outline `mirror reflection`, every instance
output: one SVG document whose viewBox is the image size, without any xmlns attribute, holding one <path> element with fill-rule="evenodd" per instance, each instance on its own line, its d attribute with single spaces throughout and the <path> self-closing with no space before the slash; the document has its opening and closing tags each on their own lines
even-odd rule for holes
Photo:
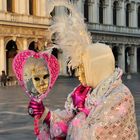
<svg viewBox="0 0 140 140">
<path fill-rule="evenodd" d="M 29 93 L 33 96 L 39 96 L 43 94 L 47 91 L 49 85 L 49 81 L 50 77 L 48 68 L 46 63 L 44 59 L 42 58 L 37 58 L 32 57 L 28 58 L 24 66 L 23 71 L 23 78 L 25 85 L 26 88 Z"/>
</svg>

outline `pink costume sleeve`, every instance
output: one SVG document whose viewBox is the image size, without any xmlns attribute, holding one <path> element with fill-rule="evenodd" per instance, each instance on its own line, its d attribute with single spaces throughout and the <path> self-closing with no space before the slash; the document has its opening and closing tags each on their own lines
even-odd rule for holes
<svg viewBox="0 0 140 140">
<path fill-rule="evenodd" d="M 78 112 L 76 113 L 83 112 L 87 115 L 88 115 L 89 111 L 86 109 L 84 105 L 87 94 L 91 88 L 89 87 L 85 87 L 81 85 L 79 85 L 79 86 L 75 88 L 73 92 L 68 96 L 65 106 L 66 109 L 62 111 L 61 110 L 51 111 L 49 116 L 48 114 L 44 122 L 49 122 L 47 123 L 50 127 L 50 133 L 51 137 L 65 137 L 67 135 L 67 131 L 69 126 L 69 124 L 72 120 L 76 114 L 73 113 L 73 110 L 78 109 Z"/>
<path fill-rule="evenodd" d="M 55 138 L 53 137 L 57 138 L 66 137 L 69 123 L 74 116 L 73 114 L 69 113 L 65 110 L 54 110 L 56 111 L 51 111 L 50 114 L 51 114 L 50 119 L 50 132 L 51 138 Z"/>
<path fill-rule="evenodd" d="M 88 117 L 89 111 L 86 107 L 85 109 L 85 100 L 87 96 L 87 93 L 93 88 L 86 86 L 81 85 L 77 87 L 74 91 L 71 96 L 73 103 L 75 109 L 79 112 L 84 112 Z"/>
<path fill-rule="evenodd" d="M 47 127 L 44 125 L 42 125 L 42 128 L 41 128 L 38 136 L 36 137 L 40 140 L 65 140 L 67 133 L 69 121 L 73 118 L 73 114 L 68 114 L 66 110 L 60 111 L 61 110 L 56 110 L 54 111 L 50 111 L 48 112 L 46 117 L 44 121 L 47 126 Z M 40 120 L 40 124 L 42 121 L 43 120 Z"/>
</svg>

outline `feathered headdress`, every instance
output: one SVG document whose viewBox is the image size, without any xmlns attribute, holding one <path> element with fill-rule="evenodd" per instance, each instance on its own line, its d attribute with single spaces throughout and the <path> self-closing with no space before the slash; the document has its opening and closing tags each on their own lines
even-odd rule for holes
<svg viewBox="0 0 140 140">
<path fill-rule="evenodd" d="M 70 14 L 68 15 L 64 14 L 55 16 L 54 19 L 53 23 L 50 27 L 49 30 L 50 28 L 51 35 L 56 34 L 55 43 L 58 44 L 58 47 L 61 48 L 66 55 L 71 57 L 70 65 L 73 67 L 74 67 L 78 66 L 81 62 L 82 55 L 87 47 L 92 44 L 92 40 L 90 35 L 87 30 L 86 24 L 84 23 L 84 19 L 82 15 L 78 12 L 76 8 L 72 3 L 68 2 L 65 0 L 53 0 L 55 1 L 51 1 L 51 6 L 53 6 L 49 9 L 53 9 L 52 7 L 59 6 L 63 6 L 67 8 L 70 12 Z"/>
</svg>

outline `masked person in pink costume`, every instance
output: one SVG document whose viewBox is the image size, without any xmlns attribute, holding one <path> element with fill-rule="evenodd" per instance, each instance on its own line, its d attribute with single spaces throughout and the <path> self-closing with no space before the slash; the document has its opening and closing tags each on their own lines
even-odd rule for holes
<svg viewBox="0 0 140 140">
<path fill-rule="evenodd" d="M 52 140 L 106 140 L 104 139 L 113 140 L 121 140 L 125 139 L 138 140 L 136 121 L 135 114 L 134 101 L 130 91 L 127 87 L 123 84 L 121 79 L 122 73 L 121 69 L 115 69 L 115 64 L 114 57 L 110 48 L 106 45 L 97 43 L 87 49 L 84 55 L 82 56 L 83 62 L 79 67 L 79 79 L 81 84 L 72 91 L 69 95 L 65 103 L 65 110 L 59 111 L 61 110 L 52 111 L 45 107 L 44 107 L 42 102 L 38 103 L 34 101 L 30 101 L 29 108 L 34 109 L 32 116 L 39 115 L 41 119 L 47 126 L 47 134 L 45 139 Z"/>
<path fill-rule="evenodd" d="M 113 54 L 111 49 L 109 46 L 99 43 L 93 44 L 90 36 L 88 33 L 83 19 L 72 5 L 62 0 L 54 0 L 51 6 L 64 6 L 69 9 L 72 14 L 68 16 L 60 16 L 56 17 L 50 29 L 51 33 L 57 32 L 57 37 L 56 42 L 61 49 L 71 58 L 71 65 L 73 68 L 77 67 L 78 73 L 78 77 L 81 84 L 78 86 L 69 94 L 65 103 L 65 110 L 55 110 L 53 111 L 44 106 L 42 102 L 30 101 L 28 109 L 33 111 L 28 113 L 34 117 L 38 115 L 41 121 L 46 124 L 45 133 L 40 132 L 40 140 L 138 140 L 138 134 L 135 113 L 135 109 L 134 100 L 132 95 L 130 91 L 122 82 L 121 78 L 122 74 L 122 70 L 119 68 L 115 69 L 115 62 Z"/>
</svg>

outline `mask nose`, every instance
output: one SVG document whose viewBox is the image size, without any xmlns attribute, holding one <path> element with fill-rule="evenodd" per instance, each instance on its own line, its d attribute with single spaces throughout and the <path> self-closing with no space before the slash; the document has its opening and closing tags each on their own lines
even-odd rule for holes
<svg viewBox="0 0 140 140">
<path fill-rule="evenodd" d="M 44 79 L 41 79 L 40 81 L 40 85 L 45 85 Z"/>
</svg>

